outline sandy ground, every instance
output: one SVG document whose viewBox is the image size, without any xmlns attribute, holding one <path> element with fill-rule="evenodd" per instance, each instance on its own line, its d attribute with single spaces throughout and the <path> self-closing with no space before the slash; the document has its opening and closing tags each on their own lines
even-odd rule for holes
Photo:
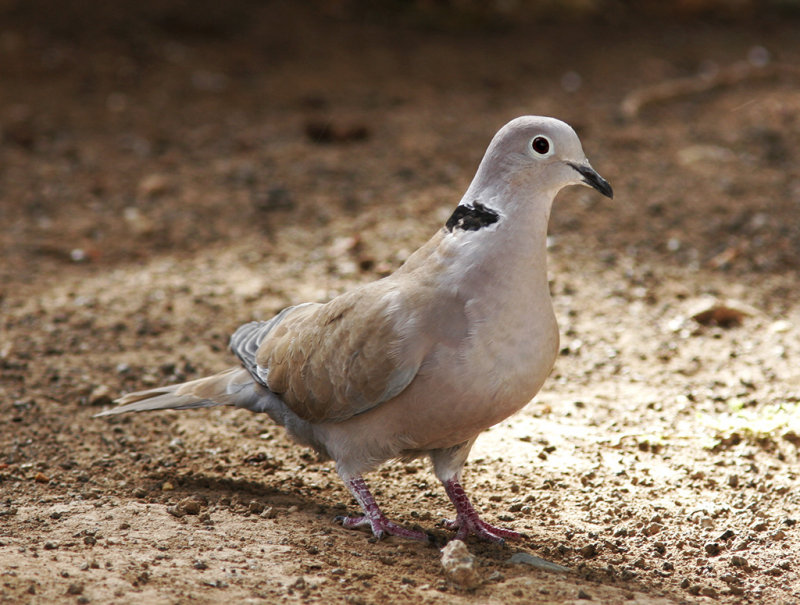
<svg viewBox="0 0 800 605">
<path fill-rule="evenodd" d="M 176 12 L 145 5 L 124 15 L 43 14 L 9 10 L 0 32 L 0 310 L 0 601 L 14 603 L 344 602 L 349 603 L 799 603 L 800 307 L 796 274 L 800 263 L 800 99 L 796 21 L 747 25 L 687 23 L 537 24 L 502 29 L 436 28 L 374 16 L 364 19 L 308 13 L 275 4 Z M 118 393 L 213 373 L 231 364 L 227 336 L 242 321 L 270 316 L 286 305 L 329 297 L 392 270 L 443 223 L 464 190 L 493 132 L 509 119 L 527 113 L 556 115 L 576 126 L 594 166 L 615 185 L 615 201 L 579 188 L 562 193 L 551 218 L 551 288 L 562 333 L 562 353 L 547 384 L 530 406 L 481 436 L 466 469 L 465 485 L 486 519 L 522 530 L 525 541 L 501 546 L 468 542 L 482 584 L 469 591 L 444 576 L 439 548 L 393 539 L 377 543 L 333 523 L 334 516 L 357 509 L 331 466 L 291 443 L 266 417 L 222 409 L 93 420 Z M 452 513 L 446 496 L 423 462 L 387 464 L 368 478 L 389 516 L 436 533 L 442 545 L 450 534 L 437 524 Z M 559 573 L 510 561 L 525 552 L 568 569 Z"/>
</svg>

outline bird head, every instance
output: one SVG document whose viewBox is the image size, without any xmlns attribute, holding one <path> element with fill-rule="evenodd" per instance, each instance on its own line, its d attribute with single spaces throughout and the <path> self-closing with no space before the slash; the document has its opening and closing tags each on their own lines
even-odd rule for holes
<svg viewBox="0 0 800 605">
<path fill-rule="evenodd" d="M 568 124 L 553 118 L 537 116 L 524 116 L 513 120 L 498 131 L 489 146 L 473 183 L 479 187 L 488 183 L 502 183 L 518 188 L 535 187 L 537 191 L 548 192 L 550 200 L 561 189 L 567 186 L 578 184 L 592 187 L 609 198 L 613 198 L 613 191 L 609 183 L 594 170 L 587 159 L 578 136 Z"/>
</svg>

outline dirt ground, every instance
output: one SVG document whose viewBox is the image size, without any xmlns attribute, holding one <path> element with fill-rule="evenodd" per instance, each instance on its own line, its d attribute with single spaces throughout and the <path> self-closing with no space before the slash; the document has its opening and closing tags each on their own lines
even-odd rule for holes
<svg viewBox="0 0 800 605">
<path fill-rule="evenodd" d="M 532 22 L 515 27 L 435 26 L 379 14 L 361 18 L 274 3 L 155 8 L 145 2 L 125 14 L 42 11 L 7 2 L 0 30 L 0 423 L 0 602 L 18 603 L 344 602 L 349 603 L 800 603 L 800 305 L 796 275 L 800 264 L 800 54 L 796 20 L 772 19 L 752 24 L 667 20 Z M 324 299 L 393 270 L 443 223 L 460 197 L 494 131 L 520 114 L 556 115 L 577 127 L 593 166 L 615 186 L 613 202 L 581 187 L 562 192 L 551 219 L 551 287 L 562 333 L 562 353 L 542 392 L 521 412 L 481 436 L 466 468 L 465 486 L 486 518 L 526 533 L 520 544 L 468 543 L 483 583 L 471 592 L 447 580 L 438 548 L 394 539 L 377 543 L 333 523 L 334 516 L 357 509 L 331 466 L 291 443 L 267 418 L 226 409 L 145 414 L 108 420 L 91 418 L 121 392 L 213 373 L 232 364 L 226 338 L 239 324 L 299 302 Z M 452 512 L 443 490 L 422 461 L 387 464 L 368 478 L 390 518 L 448 537 L 438 523 Z M 522 551 L 568 568 L 560 574 L 510 560 Z"/>
</svg>

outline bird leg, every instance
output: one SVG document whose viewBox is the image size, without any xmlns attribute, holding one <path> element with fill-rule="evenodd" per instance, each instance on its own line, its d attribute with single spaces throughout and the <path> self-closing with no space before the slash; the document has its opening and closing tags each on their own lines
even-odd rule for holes
<svg viewBox="0 0 800 605">
<path fill-rule="evenodd" d="M 455 506 L 457 513 L 456 519 L 452 521 L 445 521 L 444 525 L 447 529 L 458 530 L 454 539 L 463 540 L 471 534 L 488 541 L 502 543 L 507 539 L 521 539 L 523 535 L 514 531 L 493 526 L 481 520 L 477 512 L 472 505 L 457 478 L 454 477 L 443 482 L 447 494 Z"/>
<path fill-rule="evenodd" d="M 374 536 L 378 539 L 391 535 L 428 542 L 430 537 L 424 532 L 407 529 L 387 519 L 376 502 L 362 476 L 356 476 L 345 481 L 347 487 L 360 505 L 364 512 L 363 516 L 354 517 L 340 516 L 336 517 L 337 521 L 341 522 L 344 528 L 356 528 L 369 526 Z"/>
</svg>

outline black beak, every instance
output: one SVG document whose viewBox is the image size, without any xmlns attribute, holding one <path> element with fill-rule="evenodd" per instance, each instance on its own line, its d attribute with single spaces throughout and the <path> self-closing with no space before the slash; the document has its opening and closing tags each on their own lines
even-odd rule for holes
<svg viewBox="0 0 800 605">
<path fill-rule="evenodd" d="M 595 189 L 605 196 L 613 199 L 613 190 L 610 184 L 593 169 L 587 164 L 581 164 L 569 163 L 570 166 L 583 176 L 583 182 L 587 185 Z"/>
</svg>

